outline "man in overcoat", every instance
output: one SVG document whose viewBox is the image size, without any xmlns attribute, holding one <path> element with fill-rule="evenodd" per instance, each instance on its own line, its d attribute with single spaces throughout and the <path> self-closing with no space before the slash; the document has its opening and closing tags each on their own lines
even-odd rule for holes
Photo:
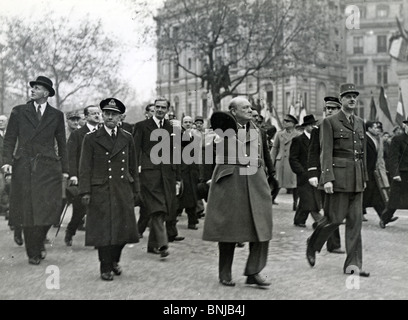
<svg viewBox="0 0 408 320">
<path fill-rule="evenodd" d="M 296 179 L 296 174 L 292 170 L 289 163 L 290 148 L 293 138 L 299 135 L 299 132 L 295 128 L 299 121 L 293 116 L 287 113 L 283 120 L 284 129 L 276 133 L 270 155 L 276 169 L 276 178 L 279 184 L 279 188 L 285 188 L 292 191 L 293 197 L 293 210 L 296 211 L 298 199 L 296 187 L 297 182 Z M 274 192 L 275 198 L 278 194 L 278 191 Z"/>
<path fill-rule="evenodd" d="M 23 227 L 26 249 L 30 264 L 38 265 L 46 255 L 44 243 L 48 231 L 51 225 L 59 223 L 58 219 L 62 204 L 62 185 L 63 177 L 68 178 L 68 160 L 66 146 L 64 115 L 61 111 L 54 108 L 46 101 L 55 94 L 52 81 L 46 77 L 40 75 L 36 80 L 30 82 L 31 90 L 31 99 L 28 103 L 14 107 L 11 113 L 4 141 L 3 159 L 4 163 L 3 168 L 4 173 L 12 174 L 10 200 L 10 225 Z"/>
<path fill-rule="evenodd" d="M 232 99 L 229 105 L 229 111 L 223 114 L 229 117 L 238 130 L 236 135 L 228 135 L 223 139 L 216 139 L 219 143 L 224 144 L 224 150 L 216 147 L 215 166 L 212 176 L 208 198 L 207 211 L 203 233 L 203 240 L 218 242 L 219 250 L 219 280 L 222 285 L 234 286 L 231 271 L 236 243 L 243 242 L 249 242 L 249 255 L 244 274 L 247 278 L 246 283 L 261 286 L 270 286 L 259 274 L 266 265 L 269 241 L 272 237 L 272 206 L 271 191 L 266 177 L 275 173 L 268 151 L 267 141 L 261 137 L 260 129 L 251 120 L 251 105 L 248 100 L 241 97 L 237 97 Z M 211 119 L 212 129 L 217 130 L 215 116 L 221 113 L 214 114 Z M 236 146 L 235 153 L 229 149 L 228 145 Z"/>
<path fill-rule="evenodd" d="M 319 125 L 312 130 L 310 143 L 308 151 L 308 164 L 309 184 L 313 187 L 317 189 L 319 184 L 320 174 L 321 176 L 320 153 L 321 150 L 319 137 L 320 129 L 320 125 Z M 341 248 L 341 240 L 339 228 L 336 228 L 329 237 L 326 244 L 328 251 L 332 253 L 341 254 L 346 253 Z M 328 117 L 337 113 L 341 111 L 341 105 L 340 101 L 338 97 L 327 96 L 324 98 L 325 104 L 325 117 Z M 324 210 L 324 219 L 328 219 L 329 216 L 327 207 L 324 207 L 326 194 L 323 190 L 319 190 L 321 194 L 322 202 Z M 325 224 L 317 224 L 315 228 L 320 228 Z"/>
<path fill-rule="evenodd" d="M 100 272 L 102 280 L 109 281 L 113 280 L 113 275 L 120 275 L 122 271 L 119 262 L 123 248 L 128 243 L 137 243 L 139 239 L 136 220 L 134 212 L 134 206 L 140 189 L 136 158 L 136 152 L 132 135 L 126 131 L 117 127 L 122 115 L 125 111 L 125 106 L 120 100 L 113 98 L 107 98 L 100 102 L 104 124 L 96 131 L 88 133 L 84 138 L 81 152 L 79 172 L 79 193 L 82 197 L 82 203 L 88 207 L 85 240 L 85 246 L 93 246 L 97 248 L 100 265 Z"/>
<path fill-rule="evenodd" d="M 297 187 L 299 198 L 299 202 L 294 219 L 294 225 L 300 227 L 306 227 L 306 222 L 309 212 L 316 223 L 323 217 L 319 212 L 322 206 L 320 192 L 309 184 L 308 179 L 308 168 L 307 164 L 311 133 L 316 123 L 316 121 L 313 115 L 306 115 L 303 119 L 302 127 L 305 129 L 302 134 L 294 138 L 291 143 L 289 161 L 292 171 L 297 175 Z"/>
<path fill-rule="evenodd" d="M 72 132 L 68 140 L 67 145 L 69 161 L 69 172 L 70 176 L 69 183 L 74 188 L 70 188 L 73 190 L 77 189 L 78 185 L 79 169 L 80 159 L 83 140 L 86 134 L 97 130 L 101 119 L 101 111 L 99 107 L 94 105 L 86 106 L 83 111 L 86 122 L 86 124 L 80 128 Z M 86 214 L 86 207 L 83 206 L 81 197 L 77 193 L 71 195 L 72 207 L 73 207 L 71 219 L 67 226 L 64 241 L 67 246 L 72 246 L 73 237 L 76 233 L 77 230 L 83 222 L 83 220 Z"/>
<path fill-rule="evenodd" d="M 366 134 L 363 120 L 354 114 L 359 93 L 355 88 L 354 84 L 347 83 L 340 86 L 340 99 L 342 106 L 341 111 L 334 115 L 323 119 L 320 129 L 321 159 L 321 167 L 320 188 L 326 192 L 326 207 L 328 211 L 329 218 L 321 228 L 317 228 L 308 240 L 306 255 L 310 265 L 315 266 L 315 252 L 320 251 L 323 245 L 334 230 L 346 219 L 346 251 L 347 255 L 343 269 L 344 274 L 358 274 L 367 278 L 370 274 L 362 270 L 362 242 L 361 238 L 363 194 L 368 176 L 366 166 Z"/>
<path fill-rule="evenodd" d="M 173 156 L 174 138 L 173 127 L 165 117 L 170 107 L 170 102 L 164 98 L 158 98 L 155 102 L 155 115 L 152 117 L 136 124 L 135 127 L 134 137 L 137 154 L 138 163 L 140 167 L 140 176 L 142 201 L 150 218 L 150 229 L 148 241 L 147 252 L 157 254 L 164 258 L 169 255 L 168 246 L 168 242 L 184 240 L 184 237 L 179 237 L 176 226 L 177 214 L 176 212 L 177 208 L 176 189 L 181 180 L 179 165 L 173 163 Z M 157 150 L 159 143 L 170 145 L 168 150 Z M 157 139 L 154 138 L 155 133 L 157 133 Z M 157 128 L 162 130 L 155 131 Z"/>
</svg>

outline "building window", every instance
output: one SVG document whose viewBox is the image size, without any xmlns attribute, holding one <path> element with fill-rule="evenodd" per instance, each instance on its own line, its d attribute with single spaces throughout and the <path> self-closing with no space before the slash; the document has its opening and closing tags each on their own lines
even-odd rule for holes
<svg viewBox="0 0 408 320">
<path fill-rule="evenodd" d="M 176 61 L 174 61 L 173 66 L 173 78 L 177 80 L 179 77 L 179 69 L 178 62 Z"/>
<path fill-rule="evenodd" d="M 378 5 L 376 9 L 376 17 L 381 18 L 389 17 L 388 16 L 389 10 L 389 6 L 387 5 Z"/>
<path fill-rule="evenodd" d="M 188 113 L 185 115 L 190 116 L 192 115 L 192 104 L 190 103 L 188 103 L 188 108 L 186 113 Z"/>
<path fill-rule="evenodd" d="M 387 52 L 387 36 L 385 35 L 381 35 L 377 36 L 377 51 L 378 53 L 382 53 Z"/>
<path fill-rule="evenodd" d="M 188 69 L 191 70 L 192 68 L 192 59 L 190 58 L 188 58 Z"/>
<path fill-rule="evenodd" d="M 353 38 L 353 50 L 354 54 L 358 54 L 363 53 L 363 37 L 359 36 L 357 36 Z"/>
<path fill-rule="evenodd" d="M 360 86 L 364 85 L 364 67 L 362 66 L 354 66 L 353 68 L 354 82 L 355 84 Z"/>
<path fill-rule="evenodd" d="M 377 84 L 380 85 L 387 85 L 388 83 L 388 66 L 386 65 L 381 65 L 377 66 Z"/>
<path fill-rule="evenodd" d="M 176 114 L 178 113 L 179 107 L 179 97 L 177 96 L 175 96 L 174 101 L 174 109 Z"/>
</svg>

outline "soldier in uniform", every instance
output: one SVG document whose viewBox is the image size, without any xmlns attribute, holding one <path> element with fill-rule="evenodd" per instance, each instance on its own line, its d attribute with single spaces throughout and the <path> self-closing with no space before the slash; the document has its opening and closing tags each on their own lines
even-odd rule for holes
<svg viewBox="0 0 408 320">
<path fill-rule="evenodd" d="M 134 205 L 137 200 L 140 189 L 136 158 L 136 152 L 134 142 L 131 134 L 117 126 L 125 109 L 124 103 L 114 98 L 108 98 L 100 102 L 104 124 L 98 130 L 88 133 L 84 138 L 81 154 L 79 172 L 79 193 L 82 197 L 82 203 L 88 207 L 86 228 L 85 245 L 97 247 L 100 264 L 100 271 L 102 280 L 109 281 L 113 280 L 113 274 L 120 275 L 122 270 L 119 264 L 122 250 L 127 243 L 137 243 L 139 239 L 134 211 Z"/>
<path fill-rule="evenodd" d="M 315 230 L 307 242 L 306 257 L 311 266 L 315 265 L 316 251 L 320 251 L 323 245 L 334 230 L 346 219 L 346 251 L 347 255 L 343 269 L 344 274 L 358 274 L 367 278 L 370 274 L 362 270 L 362 242 L 361 238 L 363 194 L 368 178 L 366 166 L 366 136 L 363 120 L 354 114 L 359 93 L 355 88 L 354 84 L 347 83 L 340 86 L 340 99 L 342 106 L 341 111 L 330 117 L 323 119 L 320 129 L 321 159 L 321 167 L 320 188 L 326 192 L 325 206 L 328 211 L 329 219 L 323 223 L 322 227 Z"/>
</svg>

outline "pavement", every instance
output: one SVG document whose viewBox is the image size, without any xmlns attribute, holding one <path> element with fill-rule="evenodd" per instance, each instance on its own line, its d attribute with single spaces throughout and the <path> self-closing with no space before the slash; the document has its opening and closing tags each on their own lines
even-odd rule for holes
<svg viewBox="0 0 408 320">
<path fill-rule="evenodd" d="M 156 255 L 146 253 L 148 230 L 139 243 L 126 246 L 123 251 L 121 263 L 123 274 L 115 277 L 111 283 L 100 280 L 97 252 L 94 248 L 84 246 L 84 231 L 78 231 L 71 248 L 64 245 L 65 229 L 71 215 L 71 206 L 67 211 L 61 230 L 55 239 L 56 228 L 51 228 L 48 237 L 53 243 L 46 245 L 48 256 L 37 266 L 29 265 L 24 246 L 18 247 L 13 240 L 13 236 L 4 217 L 0 217 L 0 300 L 190 300 L 303 300 L 408 300 L 408 269 L 406 265 L 408 258 L 408 210 L 397 210 L 396 215 L 400 219 L 381 230 L 378 217 L 372 208 L 368 208 L 367 221 L 363 223 L 363 269 L 371 273 L 370 278 L 343 275 L 344 255 L 328 253 L 325 248 L 317 256 L 316 266 L 312 268 L 308 265 L 305 255 L 307 239 L 312 232 L 313 219 L 309 216 L 306 229 L 293 226 L 292 195 L 286 194 L 283 189 L 276 200 L 279 204 L 273 206 L 273 238 L 270 243 L 268 261 L 262 275 L 273 284 L 266 289 L 255 288 L 245 284 L 243 273 L 248 253 L 248 244 L 243 248 L 236 248 L 233 269 L 233 279 L 238 284 L 234 287 L 224 287 L 218 283 L 218 252 L 217 243 L 203 241 L 201 237 L 205 218 L 200 219 L 199 230 L 187 230 L 187 217 L 184 212 L 178 223 L 179 235 L 184 236 L 186 240 L 170 243 L 170 256 L 163 260 Z M 343 250 L 344 246 L 344 224 L 340 228 Z M 138 216 L 138 207 L 134 212 Z"/>
</svg>

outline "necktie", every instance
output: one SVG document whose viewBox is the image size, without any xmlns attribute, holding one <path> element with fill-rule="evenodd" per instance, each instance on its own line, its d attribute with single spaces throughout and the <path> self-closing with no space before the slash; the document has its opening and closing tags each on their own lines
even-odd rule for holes
<svg viewBox="0 0 408 320">
<path fill-rule="evenodd" d="M 352 126 L 353 126 L 353 116 L 350 116 L 349 121 Z"/>
<path fill-rule="evenodd" d="M 159 128 L 163 128 L 163 120 L 160 120 L 159 124 Z"/>
<path fill-rule="evenodd" d="M 42 116 L 41 111 L 41 105 L 38 105 L 37 110 L 37 117 L 40 122 Z"/>
<path fill-rule="evenodd" d="M 112 129 L 111 136 L 114 141 L 116 138 L 116 133 L 115 129 Z"/>
</svg>

